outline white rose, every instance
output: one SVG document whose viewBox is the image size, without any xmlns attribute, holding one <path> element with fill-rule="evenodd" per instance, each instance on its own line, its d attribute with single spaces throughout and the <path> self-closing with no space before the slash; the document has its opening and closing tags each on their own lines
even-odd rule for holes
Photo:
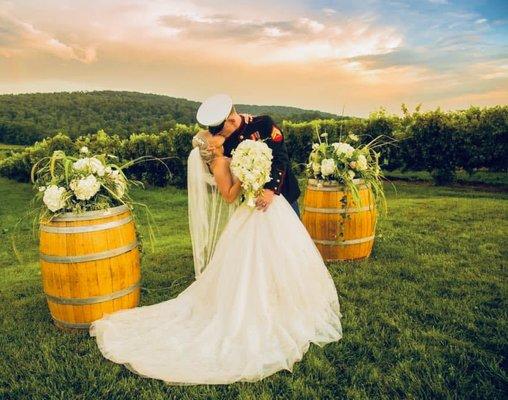
<svg viewBox="0 0 508 400">
<path fill-rule="evenodd" d="M 105 170 L 105 168 L 102 162 L 98 159 L 94 157 L 93 157 L 89 159 L 89 164 L 91 171 L 91 172 L 95 173 L 99 176 L 104 176 Z"/>
<path fill-rule="evenodd" d="M 89 153 L 89 150 L 87 146 L 82 146 L 80 149 L 80 153 L 86 154 Z"/>
<path fill-rule="evenodd" d="M 65 202 L 64 197 L 66 190 L 64 187 L 59 187 L 55 185 L 51 185 L 46 188 L 43 197 L 43 201 L 51 212 L 55 212 L 65 206 Z"/>
<path fill-rule="evenodd" d="M 327 176 L 332 174 L 334 173 L 336 168 L 335 161 L 332 159 L 323 159 L 321 163 L 321 172 L 323 176 Z"/>
<path fill-rule="evenodd" d="M 350 178 L 353 179 L 355 176 L 355 172 L 351 170 L 348 170 L 347 172 Z"/>
<path fill-rule="evenodd" d="M 368 166 L 366 157 L 363 155 L 359 155 L 357 162 L 357 169 L 360 171 L 366 170 Z"/>
<path fill-rule="evenodd" d="M 95 157 L 90 158 L 86 157 L 81 159 L 80 159 L 73 163 L 73 168 L 78 171 L 89 172 L 95 173 L 99 176 L 103 176 L 105 172 L 105 168 L 103 164 L 100 160 Z"/>
<path fill-rule="evenodd" d="M 354 148 L 350 145 L 346 143 L 340 142 L 338 143 L 333 143 L 332 145 L 334 148 L 336 154 L 340 156 L 340 155 L 344 154 L 349 157 L 353 154 L 354 150 Z"/>
<path fill-rule="evenodd" d="M 84 171 L 88 166 L 88 158 L 81 158 L 83 159 L 79 159 L 72 164 L 73 169 L 79 171 Z"/>
<path fill-rule="evenodd" d="M 98 192 L 100 188 L 100 184 L 94 175 L 88 175 L 87 177 L 76 180 L 71 181 L 69 186 L 74 192 L 76 197 L 80 200 L 87 200 L 94 196 Z"/>
</svg>

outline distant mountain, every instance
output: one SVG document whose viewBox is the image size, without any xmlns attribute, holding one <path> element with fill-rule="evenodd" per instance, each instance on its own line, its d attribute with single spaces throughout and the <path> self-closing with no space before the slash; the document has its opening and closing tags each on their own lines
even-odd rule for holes
<svg viewBox="0 0 508 400">
<path fill-rule="evenodd" d="M 103 129 L 107 132 L 125 137 L 134 132 L 158 132 L 171 128 L 177 123 L 194 124 L 196 111 L 200 103 L 193 101 L 161 95 L 122 91 L 94 91 L 90 92 L 63 92 L 8 95 L 0 95 L 0 143 L 30 144 L 44 137 L 51 136 L 58 132 L 63 132 L 74 138 L 83 134 L 95 133 L 98 129 Z M 274 106 L 238 105 L 236 110 L 256 115 L 269 114 L 278 122 L 285 118 L 294 121 L 305 121 L 321 118 L 340 118 L 336 115 L 314 110 L 306 110 L 294 107 Z"/>
</svg>

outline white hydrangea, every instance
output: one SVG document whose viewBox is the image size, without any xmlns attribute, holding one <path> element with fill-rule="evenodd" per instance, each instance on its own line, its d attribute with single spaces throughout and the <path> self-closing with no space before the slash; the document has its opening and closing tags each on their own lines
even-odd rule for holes
<svg viewBox="0 0 508 400">
<path fill-rule="evenodd" d="M 368 167 L 367 161 L 366 157 L 362 154 L 358 157 L 356 168 L 357 170 L 362 171 L 366 170 Z"/>
<path fill-rule="evenodd" d="M 321 163 L 321 173 L 323 176 L 327 176 L 332 174 L 335 172 L 336 168 L 335 161 L 332 159 L 323 159 Z"/>
<path fill-rule="evenodd" d="M 104 176 L 105 172 L 105 167 L 101 161 L 95 157 L 86 157 L 80 159 L 73 163 L 73 167 L 76 171 L 96 173 L 99 176 Z"/>
<path fill-rule="evenodd" d="M 245 196 L 246 202 L 249 207 L 255 207 L 255 200 L 265 183 L 269 182 L 270 178 L 272 154 L 272 150 L 264 142 L 251 140 L 245 140 L 239 144 L 237 148 L 233 151 L 232 160 L 230 166 L 233 173 L 242 183 L 242 189 Z"/>
<path fill-rule="evenodd" d="M 55 185 L 50 185 L 45 189 L 43 197 L 43 201 L 51 212 L 56 212 L 65 206 L 65 197 L 66 189 L 63 187 L 59 187 Z"/>
<path fill-rule="evenodd" d="M 99 191 L 100 187 L 100 183 L 95 176 L 90 174 L 87 177 L 79 179 L 75 179 L 71 181 L 69 186 L 79 200 L 88 200 L 92 197 Z"/>
<path fill-rule="evenodd" d="M 334 148 L 335 153 L 339 156 L 343 155 L 343 154 L 349 157 L 353 154 L 354 150 L 354 149 L 350 144 L 342 142 L 338 142 L 340 143 L 331 143 Z"/>
</svg>

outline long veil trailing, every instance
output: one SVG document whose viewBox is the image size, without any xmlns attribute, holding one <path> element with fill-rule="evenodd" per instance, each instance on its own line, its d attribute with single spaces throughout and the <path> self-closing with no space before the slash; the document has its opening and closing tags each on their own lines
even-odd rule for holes
<svg viewBox="0 0 508 400">
<path fill-rule="evenodd" d="M 195 273 L 196 279 L 200 276 L 213 254 L 218 239 L 227 222 L 238 205 L 238 201 L 229 205 L 221 196 L 213 176 L 210 172 L 206 164 L 202 159 L 199 152 L 199 148 L 195 147 L 190 153 L 188 159 L 188 176 L 187 174 L 189 228 L 192 242 Z"/>
</svg>

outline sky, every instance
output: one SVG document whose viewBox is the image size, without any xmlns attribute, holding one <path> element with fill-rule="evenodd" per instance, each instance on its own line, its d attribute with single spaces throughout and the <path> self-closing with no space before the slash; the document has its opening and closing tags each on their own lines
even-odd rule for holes
<svg viewBox="0 0 508 400">
<path fill-rule="evenodd" d="M 200 101 L 216 93 L 230 93 L 235 103 L 294 106 L 348 115 L 365 116 L 381 107 L 399 114 L 402 102 L 412 108 L 421 103 L 424 110 L 440 107 L 446 110 L 508 103 L 508 1 L 470 1 L 436 0 L 403 1 L 245 0 L 224 1 L 182 0 L 22 0 L 10 1 L 0 0 L 0 93 L 50 92 L 84 90 L 125 90 L 160 94 Z"/>
</svg>

